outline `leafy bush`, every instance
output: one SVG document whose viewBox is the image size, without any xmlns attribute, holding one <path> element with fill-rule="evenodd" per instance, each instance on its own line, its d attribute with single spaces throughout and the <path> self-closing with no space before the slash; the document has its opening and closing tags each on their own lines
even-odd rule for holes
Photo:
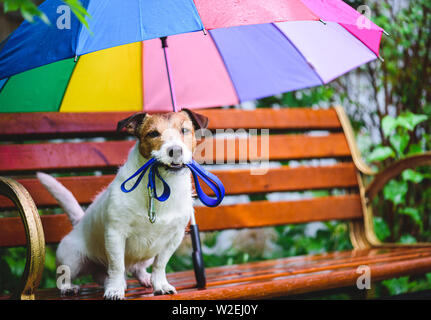
<svg viewBox="0 0 431 320">
<path fill-rule="evenodd" d="M 377 215 L 375 223 L 378 237 L 383 241 L 396 241 L 406 243 L 414 243 L 418 241 L 430 241 L 429 222 L 430 202 L 431 191 L 429 181 L 431 177 L 431 171 L 429 167 L 405 170 L 398 178 L 390 180 L 383 190 L 383 196 L 374 200 Z M 384 135 L 388 140 L 388 145 L 377 144 L 369 155 L 368 161 L 374 163 L 381 169 L 388 161 L 399 160 L 425 151 L 428 135 L 424 135 L 419 139 L 413 140 L 418 125 L 428 119 L 427 115 L 406 112 L 397 117 L 385 116 L 382 121 L 382 128 Z"/>
<path fill-rule="evenodd" d="M 431 242 L 430 221 L 431 205 L 431 167 L 424 167 L 416 169 L 407 169 L 398 177 L 389 181 L 383 190 L 382 195 L 374 200 L 375 215 L 374 220 L 374 226 L 376 234 L 381 241 L 406 243 Z M 404 159 L 409 156 L 421 153 L 427 149 L 428 134 L 424 134 L 418 139 L 414 139 L 417 126 L 428 119 L 427 115 L 405 112 L 397 117 L 385 116 L 382 120 L 382 128 L 384 136 L 388 139 L 388 145 L 384 146 L 381 144 L 377 145 L 369 155 L 367 160 L 381 168 L 389 161 Z M 392 295 L 431 289 L 431 272 L 423 276 L 412 278 L 408 276 L 384 281 L 382 283 L 388 293 Z"/>
<path fill-rule="evenodd" d="M 37 6 L 34 1 L 30 0 L 0 0 L 0 3 L 3 4 L 3 9 L 5 13 L 13 11 L 20 11 L 20 13 L 25 20 L 32 22 L 37 18 L 41 19 L 44 23 L 48 24 L 52 23 L 43 11 L 39 10 Z M 86 19 L 89 15 L 85 8 L 84 8 L 79 0 L 64 0 L 63 2 L 70 7 L 75 16 L 88 28 L 88 23 Z"/>
</svg>

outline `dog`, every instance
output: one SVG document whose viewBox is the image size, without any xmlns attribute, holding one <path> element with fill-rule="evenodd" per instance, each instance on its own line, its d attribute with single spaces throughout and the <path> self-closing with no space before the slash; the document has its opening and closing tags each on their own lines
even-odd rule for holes
<svg viewBox="0 0 431 320">
<path fill-rule="evenodd" d="M 69 267 L 71 280 L 83 275 L 91 274 L 96 282 L 104 286 L 104 298 L 113 300 L 124 299 L 126 287 L 126 275 L 129 271 L 143 286 L 152 287 L 155 295 L 176 294 L 176 289 L 167 281 L 165 268 L 170 258 L 180 244 L 184 236 L 186 227 L 193 213 L 193 205 L 191 175 L 184 165 L 191 160 L 197 143 L 195 134 L 197 130 L 207 128 L 209 118 L 184 108 L 181 112 L 156 114 L 138 113 L 117 123 L 117 130 L 125 129 L 127 133 L 136 137 L 137 141 L 129 153 L 125 164 L 120 167 L 114 179 L 106 189 L 97 195 L 85 212 L 69 190 L 51 176 L 40 172 L 36 174 L 40 181 L 56 199 L 66 212 L 73 226 L 72 231 L 63 238 L 58 247 L 56 254 L 57 265 L 63 265 Z M 152 224 L 148 218 L 149 195 L 145 182 L 141 182 L 133 192 L 123 193 L 120 185 L 152 157 L 156 158 L 162 164 L 159 168 L 160 173 L 170 187 L 171 191 L 170 197 L 164 202 L 153 201 L 156 211 L 156 221 Z M 62 294 L 69 295 L 79 293 L 79 285 L 67 284 L 61 288 Z M 157 180 L 157 189 L 162 191 L 162 183 Z M 152 264 L 152 274 L 147 273 L 147 269 Z M 142 181 L 147 181 L 147 173 Z"/>
</svg>

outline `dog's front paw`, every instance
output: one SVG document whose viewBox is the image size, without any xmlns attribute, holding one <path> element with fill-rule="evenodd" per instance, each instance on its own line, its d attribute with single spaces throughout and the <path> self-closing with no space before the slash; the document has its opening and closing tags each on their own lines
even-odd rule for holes
<svg viewBox="0 0 431 320">
<path fill-rule="evenodd" d="M 125 295 L 125 291 L 123 288 L 109 287 L 105 289 L 104 295 L 104 299 L 107 300 L 123 300 Z"/>
<path fill-rule="evenodd" d="M 161 287 L 155 286 L 154 289 L 154 295 L 175 294 L 177 293 L 176 288 L 174 287 L 168 283 L 166 283 L 160 286 Z"/>
</svg>

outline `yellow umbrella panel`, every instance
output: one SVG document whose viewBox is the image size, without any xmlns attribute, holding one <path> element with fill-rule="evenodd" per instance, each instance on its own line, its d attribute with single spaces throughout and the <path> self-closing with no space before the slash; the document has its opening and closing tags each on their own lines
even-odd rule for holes
<svg viewBox="0 0 431 320">
<path fill-rule="evenodd" d="M 0 112 L 22 112 L 45 111 L 76 112 L 121 111 L 141 111 L 143 107 L 143 95 L 142 62 L 143 46 L 142 42 L 138 42 L 95 52 L 81 56 L 76 62 L 72 59 L 64 60 L 27 71 L 8 78 L 0 89 Z"/>
</svg>

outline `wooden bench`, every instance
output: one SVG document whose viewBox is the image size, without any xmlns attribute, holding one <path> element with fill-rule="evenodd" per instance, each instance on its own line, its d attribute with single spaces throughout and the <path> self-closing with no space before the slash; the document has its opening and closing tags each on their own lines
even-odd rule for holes
<svg viewBox="0 0 431 320">
<path fill-rule="evenodd" d="M 345 189 L 344 193 L 294 201 L 252 201 L 244 204 L 224 205 L 217 208 L 196 207 L 196 219 L 201 231 L 247 228 L 304 223 L 316 221 L 343 220 L 349 221 L 351 242 L 355 250 L 232 265 L 206 269 L 207 289 L 197 290 L 193 270 L 168 274 L 169 281 L 178 289 L 178 295 L 153 296 L 150 289 L 140 287 L 135 279 L 130 280 L 125 299 L 205 299 L 270 298 L 343 287 L 354 286 L 358 277 L 357 268 L 362 265 L 369 265 L 372 281 L 431 271 L 431 248 L 429 244 L 404 245 L 382 244 L 374 234 L 370 199 L 377 195 L 386 182 L 406 168 L 431 164 L 431 153 L 415 156 L 394 165 L 377 175 L 361 160 L 349 122 L 341 107 L 325 110 L 315 110 L 306 108 L 274 110 L 264 109 L 249 111 L 230 109 L 213 109 L 200 111 L 210 118 L 210 129 L 242 129 L 265 128 L 270 129 L 269 144 L 269 157 L 271 161 L 330 158 L 339 160 L 332 165 L 287 167 L 271 168 L 265 175 L 251 175 L 249 169 L 220 170 L 216 172 L 225 185 L 228 195 L 250 194 L 327 189 Z M 1 114 L 0 119 L 0 174 L 0 192 L 8 198 L 0 197 L 0 208 L 7 211 L 16 205 L 22 218 L 10 217 L 0 219 L 0 247 L 27 246 L 27 264 L 22 283 L 13 297 L 25 299 L 59 299 L 59 289 L 37 290 L 44 264 L 45 244 L 57 244 L 72 228 L 65 214 L 39 215 L 37 208 L 56 207 L 57 203 L 35 178 L 35 172 L 66 173 L 71 176 L 59 177 L 60 181 L 71 190 L 81 204 L 89 204 L 95 195 L 112 180 L 117 167 L 122 164 L 134 142 L 115 131 L 117 121 L 126 117 L 131 113 L 23 113 L 19 114 Z M 104 289 L 96 285 L 86 285 L 78 299 L 102 298 Z M 227 151 L 220 159 L 238 160 L 239 146 L 245 138 L 236 138 L 236 154 Z M 366 188 L 362 179 L 364 175 L 376 177 Z M 307 134 L 315 130 L 327 132 L 319 135 Z M 49 139 L 66 139 L 85 138 L 80 140 L 53 141 Z M 105 137 L 107 141 L 90 138 Z"/>
</svg>

